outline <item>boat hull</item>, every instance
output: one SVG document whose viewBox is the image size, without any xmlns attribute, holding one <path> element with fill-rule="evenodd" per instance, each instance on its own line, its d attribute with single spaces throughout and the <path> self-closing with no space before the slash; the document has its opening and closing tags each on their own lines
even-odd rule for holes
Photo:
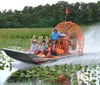
<svg viewBox="0 0 100 85">
<path fill-rule="evenodd" d="M 33 54 L 28 54 L 30 53 L 18 51 L 5 48 L 1 49 L 10 57 L 14 59 L 18 60 L 22 62 L 28 63 L 37 64 L 45 63 L 45 62 L 58 60 L 60 58 L 44 58 L 37 56 Z"/>
</svg>

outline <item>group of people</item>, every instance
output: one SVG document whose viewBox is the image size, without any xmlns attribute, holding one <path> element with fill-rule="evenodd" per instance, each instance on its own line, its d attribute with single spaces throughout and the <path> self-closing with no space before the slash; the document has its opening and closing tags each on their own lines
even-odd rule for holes
<svg viewBox="0 0 100 85">
<path fill-rule="evenodd" d="M 59 38 L 65 36 L 59 32 L 57 32 L 59 31 L 55 28 L 53 32 L 51 34 L 49 39 L 46 35 L 46 37 L 44 41 L 42 36 L 41 35 L 38 39 L 38 40 L 37 42 L 35 34 L 31 40 L 31 46 L 28 52 L 29 53 L 39 55 L 40 54 L 44 54 L 44 56 L 56 55 L 55 56 L 57 55 L 56 48 L 56 44 Z"/>
</svg>

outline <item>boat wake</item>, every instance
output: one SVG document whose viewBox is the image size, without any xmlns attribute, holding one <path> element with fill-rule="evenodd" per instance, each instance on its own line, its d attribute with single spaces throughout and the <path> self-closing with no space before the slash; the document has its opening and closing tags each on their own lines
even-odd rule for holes
<svg viewBox="0 0 100 85">
<path fill-rule="evenodd" d="M 98 64 L 100 63 L 100 52 L 95 52 L 97 53 L 84 53 L 84 54 L 79 56 L 77 55 L 74 56 L 74 55 L 67 58 L 63 58 L 57 61 L 51 63 L 47 63 L 43 65 L 50 65 L 48 66 L 55 65 L 68 64 L 78 64 L 85 65 Z"/>
</svg>

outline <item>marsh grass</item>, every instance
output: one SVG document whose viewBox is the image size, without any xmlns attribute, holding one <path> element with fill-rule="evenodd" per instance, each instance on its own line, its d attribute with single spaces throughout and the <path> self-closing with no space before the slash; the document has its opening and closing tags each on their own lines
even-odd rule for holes
<svg viewBox="0 0 100 85">
<path fill-rule="evenodd" d="M 35 33 L 37 36 L 37 37 L 42 35 L 43 36 L 47 36 L 45 35 L 50 36 L 48 35 L 52 32 L 52 28 L 32 28 L 34 29 L 30 28 L 22 28 L 18 29 L 0 29 L 0 37 L 5 38 L 9 38 L 7 39 L 12 38 L 12 39 L 17 38 L 31 38 Z"/>
<path fill-rule="evenodd" d="M 38 39 L 39 36 L 43 36 L 45 39 L 45 36 L 50 36 L 51 32 L 52 32 L 53 28 L 15 28 L 17 29 L 11 28 L 2 28 L 4 29 L 0 29 L 0 49 L 5 48 L 7 48 L 9 46 L 17 46 L 21 47 L 25 49 L 29 47 L 30 45 L 30 39 L 33 37 L 34 33 L 37 37 Z M 82 25 L 84 26 L 80 26 L 82 29 L 84 33 L 89 27 L 90 26 Z"/>
<path fill-rule="evenodd" d="M 8 28 L 10 29 L 0 29 L 0 49 L 3 48 L 5 48 L 9 46 L 18 46 L 23 48 L 27 48 L 30 44 L 30 39 L 33 37 L 34 33 L 37 37 L 38 38 L 40 36 L 44 36 L 42 37 L 49 36 L 50 36 L 50 32 L 51 33 L 53 28 L 32 28 L 34 29 L 30 28 L 24 28 L 16 29 L 12 29 Z"/>
</svg>

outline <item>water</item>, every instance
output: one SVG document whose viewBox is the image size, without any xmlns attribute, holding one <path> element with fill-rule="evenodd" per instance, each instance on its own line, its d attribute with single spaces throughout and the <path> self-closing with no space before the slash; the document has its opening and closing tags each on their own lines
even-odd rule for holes
<svg viewBox="0 0 100 85">
<path fill-rule="evenodd" d="M 82 80 L 84 80 L 84 82 L 88 85 L 92 85 L 90 83 L 86 82 L 86 80 L 91 81 L 92 80 L 96 80 L 95 84 L 98 85 L 100 85 L 100 65 L 99 67 L 100 63 L 100 32 L 99 34 L 100 30 L 100 24 L 96 24 L 96 25 L 91 26 L 89 30 L 89 32 L 88 30 L 85 34 L 85 40 L 84 53 L 85 53 L 84 58 L 86 54 L 87 59 L 86 57 L 86 59 L 90 61 L 91 60 L 93 60 L 89 63 L 94 64 L 98 64 L 96 68 L 97 69 L 92 69 L 92 70 L 88 68 L 88 70 L 91 70 L 90 76 L 90 80 L 89 78 L 84 79 L 86 78 L 83 77 L 87 77 L 83 74 L 88 74 L 88 72 L 83 72 L 85 73 L 79 72 L 78 75 L 79 77 L 78 78 Z M 79 85 L 81 85 L 80 83 Z"/>
<path fill-rule="evenodd" d="M 65 64 L 65 63 L 69 64 L 71 63 L 75 64 L 79 64 L 83 65 L 85 64 L 89 65 L 94 64 L 99 64 L 100 62 L 100 43 L 99 45 L 100 41 L 99 39 L 100 33 L 99 34 L 100 30 L 100 28 L 99 30 L 100 24 L 97 24 L 92 26 L 89 28 L 89 32 L 88 30 L 85 34 L 84 32 L 85 37 L 84 40 L 85 38 L 84 53 L 84 54 L 80 56 L 76 55 L 72 57 L 66 58 L 61 59 L 55 62 L 43 64 L 44 65 L 50 65 L 48 66 L 52 65 Z M 9 71 L 9 69 L 5 69 L 4 71 L 0 71 L 0 78 L 1 76 L 0 81 L 0 85 L 3 85 L 4 83 L 11 74 L 13 72 L 17 71 L 19 69 L 27 69 L 32 67 L 33 66 L 32 64 L 28 64 L 17 61 L 16 61 L 11 64 L 13 64 L 13 68 L 12 71 Z M 99 85 L 98 83 L 97 85 Z"/>
<path fill-rule="evenodd" d="M 9 70 L 9 68 L 4 68 L 6 69 L 2 71 L 1 69 L 0 72 L 0 85 L 3 85 L 7 79 L 11 74 L 13 72 L 17 71 L 17 69 L 12 69 L 12 71 Z"/>
<path fill-rule="evenodd" d="M 5 68 L 4 70 L 0 70 L 0 85 L 4 85 L 6 82 L 6 81 L 8 78 L 12 73 L 12 72 L 16 72 L 18 69 L 22 69 L 25 70 L 30 68 L 33 67 L 33 64 L 29 64 L 25 63 L 15 60 L 12 59 L 12 60 L 11 59 L 11 58 L 6 55 L 2 50 L 0 55 L 4 57 L 5 57 L 6 60 L 2 62 L 4 63 L 8 61 L 11 61 L 13 62 L 11 62 L 12 64 L 12 69 L 11 71 L 9 67 L 8 69 L 5 65 L 4 69 Z M 19 49 L 19 47 L 18 47 L 17 47 L 14 46 L 10 48 L 14 49 Z M 5 64 L 9 66 L 9 63 L 7 63 Z M 3 60 L 1 59 L 0 59 L 1 62 Z M 20 48 L 20 50 L 21 50 L 21 49 Z"/>
<path fill-rule="evenodd" d="M 95 52 L 100 52 L 100 24 L 96 24 L 96 25 L 91 26 L 87 32 L 85 34 L 85 38 L 83 39 L 85 39 L 84 52 L 85 53 L 93 53 L 91 52 L 95 53 L 93 52 L 97 53 Z"/>
</svg>

